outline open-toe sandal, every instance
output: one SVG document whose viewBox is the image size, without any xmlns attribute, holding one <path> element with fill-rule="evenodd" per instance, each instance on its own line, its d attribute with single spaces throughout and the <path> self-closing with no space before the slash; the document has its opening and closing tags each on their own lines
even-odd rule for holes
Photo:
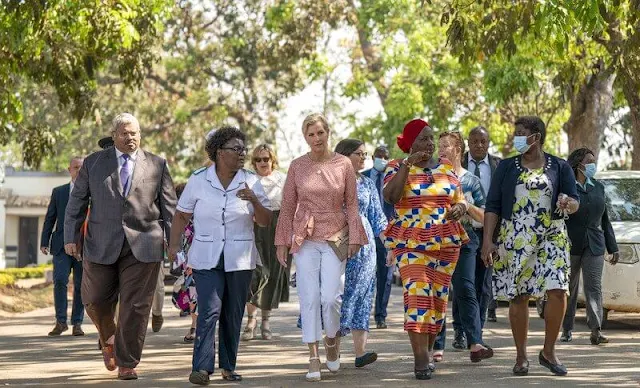
<svg viewBox="0 0 640 388">
<path fill-rule="evenodd" d="M 321 373 L 319 369 L 318 371 L 314 372 L 308 372 L 305 377 L 307 381 L 312 382 L 322 381 L 321 380 Z M 319 365 L 320 361 L 319 357 L 312 357 L 308 359 L 310 363 L 314 361 L 317 361 Z"/>
<path fill-rule="evenodd" d="M 189 333 L 184 338 L 184 342 L 187 343 L 191 343 L 194 341 L 195 337 L 195 328 L 191 327 Z"/>
</svg>

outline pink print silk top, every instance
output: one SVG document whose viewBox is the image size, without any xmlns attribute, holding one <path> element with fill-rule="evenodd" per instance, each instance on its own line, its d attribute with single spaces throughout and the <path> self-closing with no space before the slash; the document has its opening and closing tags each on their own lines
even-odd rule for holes
<svg viewBox="0 0 640 388">
<path fill-rule="evenodd" d="M 356 176 L 351 161 L 345 156 L 335 153 L 330 160 L 322 162 L 314 162 L 308 154 L 293 160 L 288 171 L 283 191 L 283 199 L 275 236 L 275 245 L 291 247 L 290 253 L 296 253 L 305 239 L 316 241 L 325 241 L 348 224 L 349 231 L 349 244 L 366 245 L 368 240 L 358 212 L 358 204 L 356 188 Z"/>
</svg>

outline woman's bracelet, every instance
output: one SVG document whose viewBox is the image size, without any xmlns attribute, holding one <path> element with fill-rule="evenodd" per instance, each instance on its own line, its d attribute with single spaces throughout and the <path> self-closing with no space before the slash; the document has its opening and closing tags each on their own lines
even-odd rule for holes
<svg viewBox="0 0 640 388">
<path fill-rule="evenodd" d="M 465 215 L 468 212 L 469 208 L 467 204 L 468 203 L 463 202 L 459 202 L 453 205 L 459 205 L 463 206 L 464 210 Z"/>
</svg>

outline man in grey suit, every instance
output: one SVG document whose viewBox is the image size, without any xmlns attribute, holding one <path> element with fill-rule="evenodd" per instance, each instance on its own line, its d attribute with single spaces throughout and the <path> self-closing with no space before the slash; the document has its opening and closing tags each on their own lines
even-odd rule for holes
<svg viewBox="0 0 640 388">
<path fill-rule="evenodd" d="M 114 146 L 90 155 L 85 160 L 74 186 L 66 211 L 64 237 L 66 253 L 72 256 L 79 254 L 76 242 L 91 199 L 91 210 L 83 246 L 83 268 L 82 297 L 87 313 L 97 327 L 100 338 L 105 366 L 111 371 L 119 368 L 118 377 L 124 380 L 137 379 L 135 368 L 140 362 L 152 300 L 164 251 L 164 234 L 169 233 L 176 203 L 176 196 L 166 160 L 139 148 L 140 140 L 140 128 L 137 119 L 132 114 L 124 113 L 114 118 L 112 132 Z M 115 321 L 115 307 L 119 299 L 120 304 L 117 325 Z"/>
</svg>

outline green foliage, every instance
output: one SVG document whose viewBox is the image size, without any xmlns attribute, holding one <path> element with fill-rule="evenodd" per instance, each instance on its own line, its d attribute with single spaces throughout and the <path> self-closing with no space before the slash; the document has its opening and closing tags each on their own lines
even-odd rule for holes
<svg viewBox="0 0 640 388">
<path fill-rule="evenodd" d="M 555 0 L 541 1 L 528 0 L 516 2 L 508 0 L 490 0 L 479 2 L 460 0 L 451 0 L 442 14 L 448 24 L 447 37 L 453 52 L 466 64 L 482 62 L 487 58 L 505 60 L 524 52 L 531 52 L 532 47 L 540 51 L 539 58 L 556 58 L 551 63 L 543 60 L 544 68 L 554 73 L 553 84 L 559 89 L 561 101 L 580 101 L 579 91 L 593 76 L 616 73 L 616 92 L 615 106 L 626 104 L 630 107 L 635 136 L 640 140 L 640 32 L 637 28 L 640 21 L 640 3 L 636 0 L 603 0 L 583 1 L 579 0 L 559 1 Z M 575 111 L 581 112 L 582 107 L 574 105 Z M 581 129 L 567 127 L 575 132 Z M 510 72 L 506 78 L 513 78 Z M 625 101 L 619 98 L 623 93 Z"/>
<path fill-rule="evenodd" d="M 376 91 L 383 106 L 383 113 L 359 122 L 350 116 L 346 118 L 355 129 L 351 135 L 375 144 L 382 142 L 394 146 L 396 137 L 406 122 L 416 117 L 425 117 L 436 130 L 461 129 L 466 132 L 476 125 L 483 125 L 489 128 L 492 140 L 497 151 L 506 155 L 511 153 L 512 123 L 519 114 L 537 114 L 548 122 L 551 134 L 548 146 L 552 151 L 560 146 L 561 118 L 566 118 L 567 109 L 564 105 L 561 90 L 554 84 L 558 65 L 551 49 L 538 47 L 532 39 L 515 55 L 494 55 L 485 59 L 480 51 L 474 61 L 459 60 L 459 54 L 448 46 L 447 26 L 440 23 L 443 12 L 453 12 L 446 1 L 432 1 L 428 6 L 416 1 L 369 0 L 356 4 L 350 2 L 346 19 L 356 31 L 357 43 L 352 48 L 352 76 L 342 89 L 343 96 L 357 99 Z M 400 151 L 393 146 L 392 153 L 399 157 Z"/>
<path fill-rule="evenodd" d="M 12 285 L 18 280 L 25 279 L 40 278 L 44 277 L 45 271 L 50 269 L 53 267 L 48 265 L 46 266 L 31 267 L 21 268 L 11 268 L 0 270 L 0 286 L 5 286 Z"/>
<path fill-rule="evenodd" d="M 118 74 L 126 85 L 139 85 L 155 58 L 152 50 L 159 36 L 165 11 L 170 4 L 169 0 L 71 1 L 27 1 L 6 1 L 0 12 L 0 145 L 15 140 L 22 144 L 25 164 L 39 166 L 45 152 L 53 147 L 55 135 L 48 124 L 25 122 L 23 87 L 26 82 L 54 89 L 58 103 L 70 110 L 70 116 L 80 121 L 93 109 L 96 90 L 96 75 L 108 63 L 118 69 Z"/>
<path fill-rule="evenodd" d="M 158 53 L 159 63 L 145 68 L 139 83 L 132 89 L 127 86 L 127 80 L 121 76 L 119 62 L 114 61 L 97 71 L 92 110 L 79 122 L 71 118 L 53 102 L 59 99 L 53 89 L 34 82 L 24 82 L 23 87 L 32 103 L 25 102 L 25 125 L 47 125 L 52 128 L 51 149 L 43 165 L 44 169 L 61 170 L 66 168 L 69 156 L 97 151 L 97 140 L 110 134 L 109 120 L 122 111 L 132 112 L 140 120 L 142 132 L 142 147 L 167 158 L 177 181 L 185 180 L 192 171 L 205 163 L 204 138 L 210 130 L 224 124 L 236 125 L 245 131 L 251 141 L 273 141 L 277 127 L 277 115 L 287 97 L 299 90 L 310 80 L 318 79 L 331 70 L 326 59 L 315 49 L 323 34 L 323 29 L 341 14 L 340 7 L 331 2 L 252 1 L 238 2 L 223 0 L 204 2 L 195 0 L 178 2 L 166 19 Z M 311 14 L 322 14 L 323 18 L 310 18 Z"/>
<path fill-rule="evenodd" d="M 14 276 L 6 274 L 0 273 L 0 286 L 10 286 L 14 284 L 16 279 L 15 278 Z"/>
</svg>

